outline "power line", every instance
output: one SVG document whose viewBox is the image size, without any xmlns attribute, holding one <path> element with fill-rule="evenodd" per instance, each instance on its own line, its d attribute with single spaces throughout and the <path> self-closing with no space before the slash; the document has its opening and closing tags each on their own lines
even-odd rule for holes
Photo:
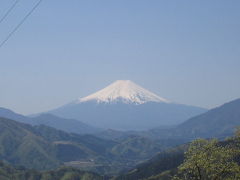
<svg viewBox="0 0 240 180">
<path fill-rule="evenodd" d="M 15 7 L 20 0 L 15 0 L 15 2 L 13 4 L 6 13 L 0 20 L 0 24 L 4 21 L 11 12 Z"/>
<path fill-rule="evenodd" d="M 30 11 L 20 22 L 7 36 L 0 44 L 0 48 L 2 48 L 5 44 L 14 34 L 24 23 L 28 18 L 37 8 L 41 3 L 43 0 L 39 0 Z"/>
</svg>

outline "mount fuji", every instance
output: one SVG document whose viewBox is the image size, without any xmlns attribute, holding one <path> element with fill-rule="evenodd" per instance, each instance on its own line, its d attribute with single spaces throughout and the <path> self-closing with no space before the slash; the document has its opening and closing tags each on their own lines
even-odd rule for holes
<svg viewBox="0 0 240 180">
<path fill-rule="evenodd" d="M 162 126 L 178 125 L 189 118 L 207 111 L 205 109 L 197 107 L 173 103 L 172 102 L 149 91 L 129 80 L 118 80 L 105 88 L 97 92 L 86 97 L 80 98 L 59 108 L 47 112 L 65 118 L 71 118 L 81 120 L 81 121 L 97 127 L 106 129 L 129 130 L 145 130 Z"/>
<path fill-rule="evenodd" d="M 116 81 L 112 84 L 101 90 L 93 94 L 83 98 L 80 98 L 76 103 L 86 102 L 90 101 L 94 101 L 98 103 L 112 103 L 121 102 L 127 104 L 137 104 L 135 105 L 143 104 L 149 102 L 158 102 L 169 103 L 170 101 L 158 96 L 155 94 L 143 88 L 129 80 L 120 80 Z"/>
</svg>

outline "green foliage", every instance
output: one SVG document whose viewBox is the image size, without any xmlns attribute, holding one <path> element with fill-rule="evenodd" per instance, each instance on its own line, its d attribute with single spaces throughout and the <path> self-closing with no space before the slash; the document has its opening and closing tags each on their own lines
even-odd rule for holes
<svg viewBox="0 0 240 180">
<path fill-rule="evenodd" d="M 235 180 L 240 179 L 240 128 L 238 128 L 235 134 L 235 137 L 231 137 L 224 141 L 219 141 L 215 139 L 208 140 L 200 139 L 194 141 L 190 144 L 188 144 L 160 153 L 155 157 L 149 161 L 138 166 L 134 169 L 125 174 L 121 175 L 114 179 L 125 180 L 138 180 L 142 179 L 147 180 L 210 180 Z"/>
<path fill-rule="evenodd" d="M 51 168 L 57 167 L 61 164 L 59 160 L 55 158 L 55 153 L 54 146 L 45 139 L 41 137 L 34 133 L 34 129 L 32 126 L 20 123 L 10 120 L 0 118 L 0 159 L 16 165 L 23 165 L 30 168 L 46 169 Z"/>
<path fill-rule="evenodd" d="M 161 145 L 156 141 L 151 140 L 151 139 L 139 136 L 131 136 L 127 138 L 126 138 L 112 148 L 111 152 L 115 155 L 122 157 L 120 158 L 137 159 L 145 159 L 149 158 L 154 154 L 161 151 Z"/>
<path fill-rule="evenodd" d="M 188 150 L 185 155 L 185 160 L 183 164 L 179 166 L 179 175 L 175 177 L 175 179 L 196 180 L 213 180 L 236 179 L 240 179 L 240 167 L 236 161 L 236 157 L 239 156 L 240 152 L 238 148 L 234 148 L 231 144 L 221 145 L 216 139 L 210 140 L 199 139 L 192 142 Z"/>
<path fill-rule="evenodd" d="M 173 176 L 177 173 L 177 169 L 172 169 L 174 170 L 168 170 L 161 173 L 157 175 L 153 176 L 150 177 L 145 180 L 172 180 Z"/>
<path fill-rule="evenodd" d="M 54 171 L 47 171 L 41 172 L 33 170 L 29 170 L 22 168 L 14 168 L 1 162 L 0 163 L 0 179 L 3 180 L 104 180 L 104 178 L 94 173 L 87 172 L 81 171 L 77 169 L 65 167 L 58 169 Z"/>
<path fill-rule="evenodd" d="M 237 128 L 236 126 L 235 133 L 235 138 L 240 138 L 240 126 L 238 126 Z"/>
<path fill-rule="evenodd" d="M 147 178 L 157 179 L 160 175 L 162 179 L 164 175 L 165 176 L 169 176 L 166 174 L 160 174 L 162 173 L 169 170 L 175 169 L 183 162 L 184 158 L 184 151 L 186 150 L 187 146 L 188 145 L 184 145 L 174 148 L 170 149 L 160 153 L 156 156 L 150 160 L 146 162 L 139 165 L 134 169 L 125 174 L 121 175 L 115 179 L 120 180 L 135 180 Z"/>
</svg>

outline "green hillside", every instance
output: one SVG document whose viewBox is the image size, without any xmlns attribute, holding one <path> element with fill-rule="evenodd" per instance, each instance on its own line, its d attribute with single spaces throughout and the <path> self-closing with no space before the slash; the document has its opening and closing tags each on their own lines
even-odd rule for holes
<svg viewBox="0 0 240 180">
<path fill-rule="evenodd" d="M 56 155 L 56 150 L 53 144 L 52 144 L 47 140 L 42 137 L 35 134 L 34 132 L 34 128 L 29 125 L 23 124 L 17 122 L 2 118 L 0 118 L 0 159 L 1 159 L 16 165 L 23 165 L 27 167 L 42 169 L 46 169 L 58 167 L 62 163 L 57 159 Z"/>
<path fill-rule="evenodd" d="M 133 169 L 127 173 L 118 177 L 117 180 L 122 180 L 120 179 L 129 180 L 133 180 L 142 179 L 150 177 L 154 175 L 157 175 L 165 171 L 174 169 L 175 168 L 176 168 L 183 162 L 184 158 L 184 151 L 187 149 L 187 145 L 183 145 L 175 148 L 170 149 L 160 153 L 154 157 L 150 160 L 137 166 Z"/>
<path fill-rule="evenodd" d="M 150 160 L 144 163 L 139 165 L 127 173 L 121 175 L 113 179 L 116 180 L 169 180 L 190 180 L 188 179 L 196 180 L 200 179 L 209 180 L 215 179 L 228 180 L 232 179 L 236 180 L 240 178 L 240 129 L 235 137 L 229 138 L 223 141 L 219 141 L 216 139 L 211 139 L 207 140 L 203 139 L 199 139 L 195 140 L 189 144 L 184 145 L 173 148 L 164 152 L 160 153 L 156 156 Z"/>
<path fill-rule="evenodd" d="M 49 169 L 58 167 L 63 164 L 67 161 L 87 161 L 91 159 L 96 160 L 101 159 L 108 159 L 109 155 L 108 150 L 116 144 L 112 141 L 100 139 L 96 137 L 88 135 L 82 136 L 75 134 L 71 134 L 45 126 L 37 126 L 33 127 L 29 125 L 13 121 L 8 119 L 0 118 L 0 159 L 15 165 L 22 165 L 29 168 L 44 169 Z"/>
<path fill-rule="evenodd" d="M 65 167 L 52 171 L 46 171 L 42 172 L 34 170 L 29 170 L 22 167 L 13 167 L 2 162 L 0 162 L 0 179 L 3 180 L 102 180 L 106 179 L 94 173 L 81 171 L 73 168 L 69 168 Z"/>
<path fill-rule="evenodd" d="M 159 142 L 139 136 L 127 136 L 124 138 L 117 141 L 103 139 L 90 135 L 81 135 L 69 133 L 42 125 L 38 126 L 33 126 L 21 123 L 11 120 L 3 118 L 0 118 L 0 159 L 14 165 L 21 165 L 27 168 L 32 168 L 40 170 L 47 170 L 59 167 L 64 165 L 76 167 L 85 170 L 89 170 L 104 174 L 114 174 L 131 169 L 136 165 L 150 158 L 163 149 L 168 147 L 165 143 Z"/>
</svg>

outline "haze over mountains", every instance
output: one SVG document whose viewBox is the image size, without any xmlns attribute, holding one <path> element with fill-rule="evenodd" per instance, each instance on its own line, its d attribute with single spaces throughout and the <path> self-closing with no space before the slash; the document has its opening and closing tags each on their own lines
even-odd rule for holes
<svg viewBox="0 0 240 180">
<path fill-rule="evenodd" d="M 121 130 L 145 130 L 161 126 L 175 125 L 181 123 L 189 118 L 202 113 L 207 109 L 174 103 L 151 92 L 143 88 L 129 80 L 119 80 L 97 92 L 86 97 L 80 98 L 59 108 L 46 112 L 61 117 L 81 120 L 82 122 L 102 128 L 107 128 Z"/>
<path fill-rule="evenodd" d="M 102 174 L 113 175 L 119 175 L 120 172 L 124 173 L 118 178 L 133 179 L 137 179 L 154 175 L 170 169 L 172 173 L 176 172 L 176 167 L 184 161 L 184 153 L 187 148 L 186 143 L 197 138 L 218 138 L 222 139 L 233 135 L 235 127 L 240 126 L 240 98 L 208 111 L 200 108 L 173 103 L 150 92 L 130 81 L 117 81 L 106 88 L 92 95 L 77 100 L 56 110 L 41 114 L 34 117 L 29 117 L 18 114 L 8 109 L 0 108 L 0 160 L 13 165 L 22 165 L 28 168 L 34 168 L 40 170 L 47 170 L 65 165 Z M 68 115 L 67 119 L 63 114 Z M 75 115 L 73 119 L 70 115 Z"/>
<path fill-rule="evenodd" d="M 240 126 L 240 99 L 237 99 L 230 102 L 224 104 L 218 107 L 212 109 L 206 112 L 191 118 L 180 124 L 175 127 L 166 129 L 154 129 L 149 132 L 156 134 L 153 136 L 168 138 L 184 138 L 188 141 L 198 138 L 224 138 L 228 136 L 232 136 L 234 132 L 236 127 Z"/>
<path fill-rule="evenodd" d="M 13 165 L 23 165 L 26 167 L 33 167 L 37 169 L 50 169 L 64 165 L 73 166 L 85 170 L 89 170 L 103 174 L 117 174 L 122 171 L 130 170 L 138 164 L 147 160 L 160 152 L 162 152 L 144 165 L 137 166 L 138 171 L 133 170 L 124 175 L 130 179 L 154 175 L 173 166 L 175 167 L 183 161 L 184 148 L 178 147 L 171 150 L 165 150 L 171 147 L 186 143 L 197 138 L 223 138 L 233 135 L 235 127 L 240 126 L 240 99 L 235 100 L 191 118 L 187 119 L 182 123 L 173 127 L 165 127 L 142 131 L 123 131 L 109 130 L 105 131 L 88 125 L 77 120 L 61 118 L 50 114 L 42 114 L 36 117 L 28 117 L 15 113 L 9 109 L 0 108 L 0 117 L 7 117 L 8 119 L 4 118 L 0 118 L 0 159 Z M 136 107 L 146 103 L 135 104 Z M 79 135 L 91 133 L 93 135 Z M 12 119 L 19 121 L 15 123 Z M 169 166 L 162 165 L 168 163 Z M 66 132 L 74 132 L 74 134 Z M 171 104 L 167 101 L 166 104 Z M 28 123 L 23 124 L 19 122 Z"/>
<path fill-rule="evenodd" d="M 29 124 L 34 125 L 44 125 L 48 126 L 61 130 L 72 133 L 83 134 L 88 134 L 95 133 L 101 131 L 101 129 L 94 127 L 91 126 L 81 122 L 82 121 L 71 119 L 62 118 L 49 114 L 41 114 L 35 117 L 28 117 L 14 112 L 8 109 L 4 108 L 0 108 L 0 117 L 2 117 L 14 120 L 20 122 Z"/>
<path fill-rule="evenodd" d="M 237 127 L 240 126 L 240 99 L 237 99 L 210 110 L 205 113 L 199 115 L 191 118 L 176 127 L 176 131 L 174 132 L 175 136 L 175 137 L 180 136 L 187 138 L 191 138 L 193 139 L 201 137 L 202 138 L 212 138 L 214 137 L 219 138 L 223 138 L 228 136 L 232 136 Z"/>
<path fill-rule="evenodd" d="M 27 117 L 23 115 L 14 112 L 8 109 L 0 108 L 0 117 L 6 118 L 33 125 L 44 125 L 52 127 L 61 130 L 72 133 L 83 134 L 94 134 L 101 137 L 108 139 L 122 139 L 129 136 L 136 135 L 141 135 L 147 137 L 157 137 L 162 139 L 167 138 L 187 139 L 202 138 L 208 138 L 215 137 L 219 138 L 229 136 L 233 134 L 235 128 L 240 125 L 240 99 L 237 99 L 230 102 L 226 103 L 221 106 L 217 107 L 199 115 L 187 119 L 182 123 L 173 127 L 169 126 L 156 128 L 144 131 L 122 131 L 111 129 L 107 129 L 105 128 L 101 129 L 94 127 L 88 125 L 78 120 L 61 118 L 51 114 L 41 114 L 35 117 Z"/>
</svg>

